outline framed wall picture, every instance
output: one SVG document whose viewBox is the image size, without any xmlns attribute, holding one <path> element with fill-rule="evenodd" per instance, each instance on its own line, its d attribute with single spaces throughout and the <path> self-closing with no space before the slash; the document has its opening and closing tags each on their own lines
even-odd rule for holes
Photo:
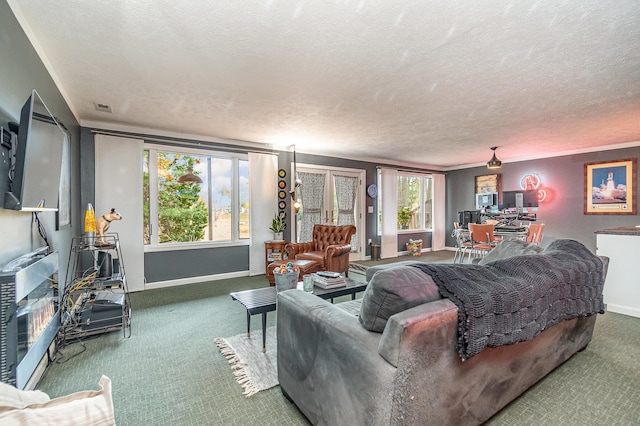
<svg viewBox="0 0 640 426">
<path fill-rule="evenodd" d="M 501 174 L 492 174 L 490 175 L 483 175 L 475 177 L 475 193 L 500 192 L 501 190 Z"/>
<path fill-rule="evenodd" d="M 637 159 L 630 159 L 591 163 L 585 163 L 584 170 L 584 186 L 585 190 L 584 199 L 584 214 L 600 214 L 633 215 L 637 214 L 636 195 L 636 190 L 635 186 L 637 178 Z"/>
</svg>

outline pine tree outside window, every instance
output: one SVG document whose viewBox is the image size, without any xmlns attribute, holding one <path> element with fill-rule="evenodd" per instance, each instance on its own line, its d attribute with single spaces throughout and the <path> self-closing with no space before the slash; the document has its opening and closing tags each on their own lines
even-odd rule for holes
<svg viewBox="0 0 640 426">
<path fill-rule="evenodd" d="M 145 151 L 143 168 L 144 190 L 144 243 L 153 246 L 160 246 L 172 244 L 198 244 L 236 241 L 249 238 L 249 219 L 250 215 L 249 194 L 249 171 L 248 160 L 238 155 L 204 153 L 200 151 L 173 152 L 168 150 L 150 149 Z M 182 183 L 178 180 L 189 171 L 202 180 L 202 183 L 188 182 Z"/>
</svg>

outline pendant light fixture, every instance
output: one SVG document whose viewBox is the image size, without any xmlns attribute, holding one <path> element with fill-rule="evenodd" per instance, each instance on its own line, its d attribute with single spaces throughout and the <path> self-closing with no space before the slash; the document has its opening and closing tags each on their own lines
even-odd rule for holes
<svg viewBox="0 0 640 426">
<path fill-rule="evenodd" d="M 193 174 L 193 169 L 188 167 L 187 172 L 187 173 L 183 175 L 178 178 L 178 183 L 184 184 L 185 183 L 196 183 L 200 184 L 203 183 L 202 179 L 198 176 Z"/>
<path fill-rule="evenodd" d="M 498 147 L 491 147 L 492 152 L 493 150 L 493 155 L 490 161 L 487 162 L 487 168 L 490 169 L 500 169 L 502 164 L 502 163 L 496 156 L 495 151 Z"/>
</svg>

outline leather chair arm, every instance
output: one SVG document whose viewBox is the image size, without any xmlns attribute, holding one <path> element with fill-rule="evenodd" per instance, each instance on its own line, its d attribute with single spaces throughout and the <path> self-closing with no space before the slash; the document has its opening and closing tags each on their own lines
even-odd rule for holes
<svg viewBox="0 0 640 426">
<path fill-rule="evenodd" d="M 346 244 L 348 245 L 331 245 L 326 248 L 325 255 L 325 259 L 327 262 L 330 258 L 340 256 L 346 253 L 350 253 L 351 249 L 351 244 Z"/>
<path fill-rule="evenodd" d="M 326 248 L 324 256 L 325 268 L 330 271 L 344 273 L 348 273 L 349 261 L 349 254 L 351 250 L 351 244 L 347 244 L 345 245 L 331 245 Z"/>
<path fill-rule="evenodd" d="M 296 254 L 307 252 L 314 251 L 315 247 L 314 242 L 303 242 L 301 243 L 289 243 L 285 245 L 285 251 L 289 259 L 295 259 Z"/>
</svg>

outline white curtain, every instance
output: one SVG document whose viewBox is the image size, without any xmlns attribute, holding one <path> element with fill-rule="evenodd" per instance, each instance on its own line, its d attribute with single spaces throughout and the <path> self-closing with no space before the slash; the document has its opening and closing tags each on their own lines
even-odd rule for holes
<svg viewBox="0 0 640 426">
<path fill-rule="evenodd" d="M 446 205 L 445 198 L 446 194 L 445 183 L 445 174 L 433 174 L 433 180 L 434 184 L 433 193 L 433 220 L 432 243 L 432 251 L 442 250 L 445 248 L 446 234 L 446 218 L 445 209 Z"/>
<path fill-rule="evenodd" d="M 122 255 L 121 261 L 125 267 L 128 291 L 137 291 L 144 290 L 145 281 L 144 276 L 143 207 L 143 187 L 142 168 L 143 140 L 96 134 L 95 139 L 95 200 L 94 205 L 96 218 L 114 208 L 123 216 L 122 220 L 112 223 L 109 232 L 116 232 L 119 237 Z M 83 216 L 86 206 L 82 206 L 82 211 Z"/>
<path fill-rule="evenodd" d="M 381 248 L 381 258 L 385 258 L 396 257 L 398 253 L 397 220 L 397 202 L 398 180 L 398 171 L 393 169 L 381 168 L 381 185 L 379 194 L 382 198 L 382 225 Z"/>
<path fill-rule="evenodd" d="M 273 240 L 273 234 L 269 229 L 272 219 L 277 212 L 277 194 L 278 190 L 277 163 L 277 156 L 271 154 L 249 153 L 250 185 L 250 207 L 251 211 L 250 226 L 251 241 L 250 254 L 250 275 L 265 274 L 266 269 L 265 250 L 264 242 Z"/>
</svg>

